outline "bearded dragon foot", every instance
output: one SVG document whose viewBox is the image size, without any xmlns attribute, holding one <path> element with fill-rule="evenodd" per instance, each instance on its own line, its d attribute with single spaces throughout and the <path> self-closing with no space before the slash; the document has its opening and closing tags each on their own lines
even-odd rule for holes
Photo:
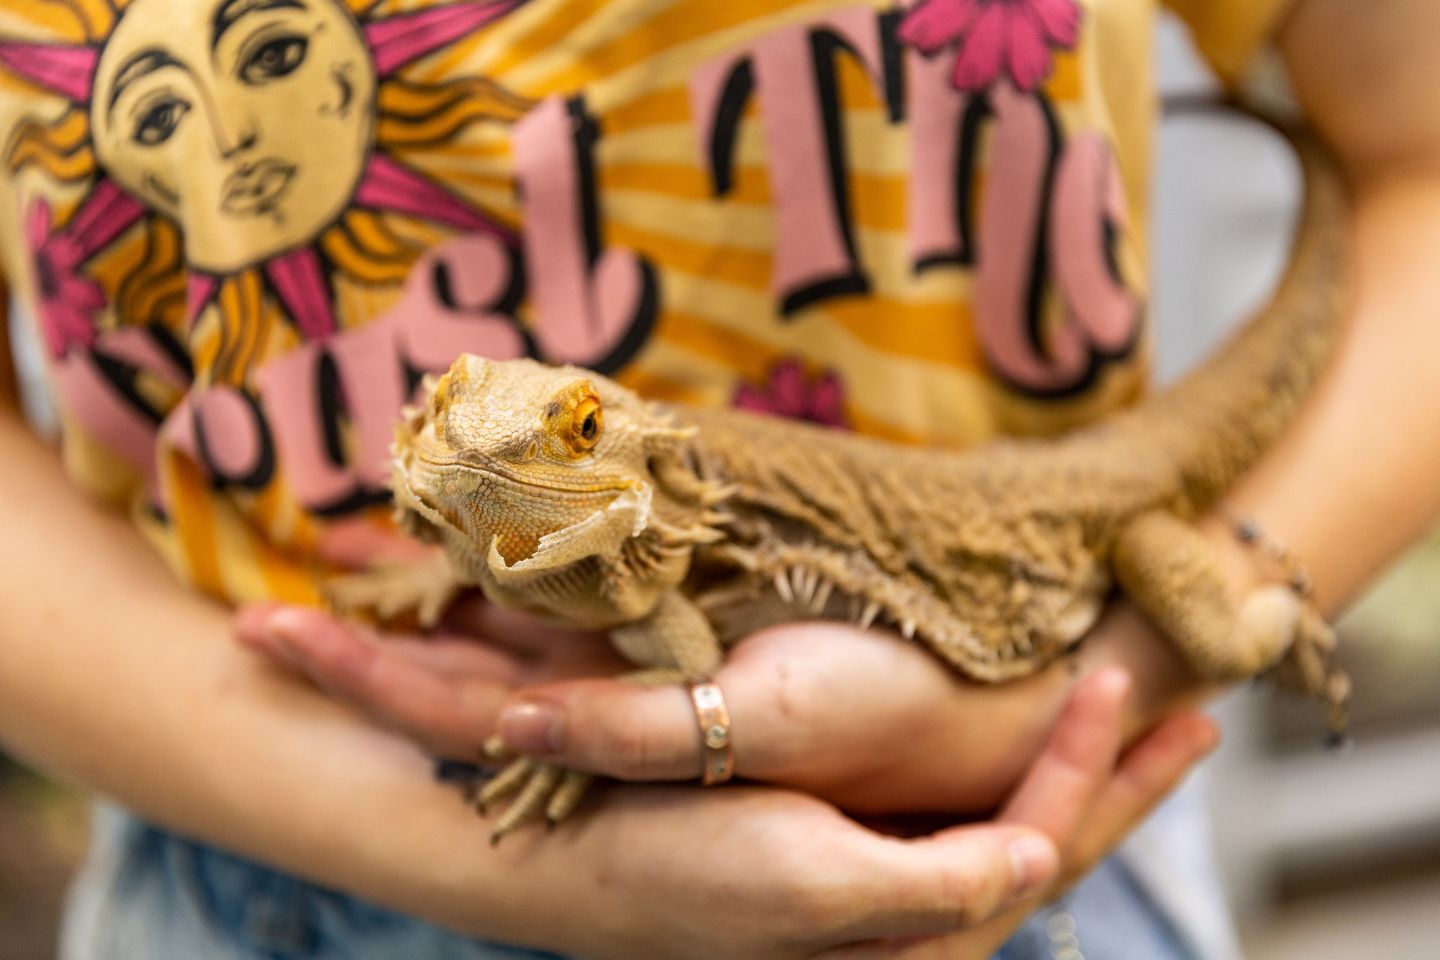
<svg viewBox="0 0 1440 960">
<path fill-rule="evenodd" d="M 1275 679 L 1283 686 L 1320 699 L 1327 707 L 1330 744 L 1337 747 L 1345 742 L 1348 726 L 1352 684 L 1350 678 L 1333 662 L 1336 646 L 1336 633 L 1313 604 L 1305 600 L 1301 606 L 1294 627 L 1294 640 L 1286 655 L 1274 671 Z"/>
<path fill-rule="evenodd" d="M 1336 635 L 1312 603 L 1291 586 L 1275 584 L 1254 589 L 1237 601 L 1209 542 L 1198 531 L 1171 515 L 1157 512 L 1134 520 L 1118 541 L 1114 558 L 1116 577 L 1131 599 L 1180 650 L 1204 679 L 1230 683 L 1270 671 L 1281 684 L 1325 702 L 1332 738 L 1342 737 L 1348 718 L 1350 680 L 1333 662 Z"/>
<path fill-rule="evenodd" d="M 504 836 L 543 815 L 549 829 L 569 817 L 580 803 L 593 780 L 591 775 L 543 763 L 528 757 L 516 755 L 504 747 L 497 736 L 486 743 L 485 752 L 489 759 L 511 761 L 474 795 L 473 802 L 483 817 L 494 805 L 510 799 L 509 804 L 498 817 L 491 834 L 491 844 L 496 846 Z"/>
<path fill-rule="evenodd" d="M 423 629 L 433 627 L 460 592 L 461 586 L 452 573 L 443 554 L 437 553 L 422 560 L 406 563 L 383 563 L 363 571 L 334 578 L 326 584 L 325 592 L 332 609 L 341 614 L 371 611 L 383 621 L 390 621 L 412 612 Z"/>
<path fill-rule="evenodd" d="M 548 829 L 569 817 L 579 804 L 594 779 L 592 775 L 546 764 L 510 750 L 498 736 L 493 736 L 483 745 L 486 758 L 495 762 L 508 762 L 496 776 L 475 793 L 472 801 L 481 815 L 486 815 L 494 804 L 511 800 L 496 822 L 491 835 L 492 844 L 497 844 L 503 836 L 543 815 Z M 625 674 L 620 679 L 639 686 L 653 687 L 684 683 L 692 678 L 687 671 L 675 668 L 654 668 Z"/>
</svg>

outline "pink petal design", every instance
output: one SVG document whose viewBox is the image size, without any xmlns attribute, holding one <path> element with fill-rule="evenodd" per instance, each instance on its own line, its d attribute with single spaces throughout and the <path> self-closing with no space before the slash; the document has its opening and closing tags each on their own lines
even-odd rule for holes
<svg viewBox="0 0 1440 960">
<path fill-rule="evenodd" d="M 72 304 L 90 311 L 95 311 L 105 307 L 106 299 L 99 283 L 88 278 L 73 274 L 63 279 L 61 287 L 61 299 L 68 304 Z"/>
<path fill-rule="evenodd" d="M 319 258 L 313 247 L 302 247 L 275 258 L 265 265 L 264 272 L 299 330 L 308 340 L 323 341 L 336 332 L 337 327 Z"/>
<path fill-rule="evenodd" d="M 802 362 L 797 359 L 791 359 L 778 362 L 772 370 L 770 378 L 770 391 L 776 408 L 787 416 L 798 417 L 804 416 L 808 411 L 806 374 Z"/>
<path fill-rule="evenodd" d="M 373 57 L 376 71 L 381 78 L 449 44 L 484 25 L 503 16 L 523 4 L 526 0 L 482 0 L 433 7 L 397 15 L 366 25 L 364 32 Z"/>
<path fill-rule="evenodd" d="M 979 92 L 991 85 L 1000 75 L 1004 61 L 1008 29 L 1007 8 L 999 4 L 986 7 L 977 19 L 973 28 L 961 44 L 952 76 L 954 85 L 962 91 Z"/>
<path fill-rule="evenodd" d="M 743 382 L 738 385 L 732 397 L 732 406 L 760 413 L 809 421 L 840 428 L 849 427 L 844 411 L 844 386 L 839 376 L 832 372 L 825 373 L 812 381 L 807 375 L 803 361 L 793 357 L 780 360 L 771 368 L 767 386 L 763 388 Z"/>
<path fill-rule="evenodd" d="M 15 41 L 0 42 L 0 61 L 14 73 L 57 93 L 78 104 L 88 103 L 92 94 L 94 74 L 99 57 L 99 49 L 87 46 L 66 46 Z"/>
<path fill-rule="evenodd" d="M 59 303 L 42 303 L 40 309 L 40 319 L 41 333 L 50 356 L 57 360 L 63 359 L 68 352 L 71 343 L 77 341 L 88 347 L 86 326 L 83 317 L 77 317 L 74 309 Z"/>
<path fill-rule="evenodd" d="M 811 418 L 816 422 L 837 427 L 848 427 L 848 419 L 844 412 L 844 387 L 839 375 L 831 371 L 824 374 L 815 381 L 811 394 Z"/>
<path fill-rule="evenodd" d="M 377 152 L 371 156 L 355 197 L 356 205 L 404 213 L 466 230 L 494 234 L 512 245 L 518 241 L 513 232 L 492 221 L 455 194 L 402 165 L 383 153 Z"/>
<path fill-rule="evenodd" d="M 66 231 L 51 233 L 51 208 L 44 198 L 35 198 L 25 218 L 25 231 L 37 286 L 39 323 L 45 344 L 54 359 L 62 359 L 73 345 L 89 348 L 95 341 L 97 334 L 93 319 L 95 313 L 106 305 L 104 292 L 98 283 L 79 272 L 79 266 L 88 256 Z"/>
<path fill-rule="evenodd" d="M 103 292 L 97 283 L 88 279 L 71 276 L 60 280 L 51 296 L 42 298 L 39 308 L 41 330 L 52 357 L 58 360 L 64 357 L 72 346 L 91 347 L 98 336 L 92 317 L 105 303 Z"/>
<path fill-rule="evenodd" d="M 1005 75 L 1009 76 L 1020 91 L 1032 91 L 1048 77 L 1053 65 L 1052 48 L 1073 48 L 1078 41 L 1082 13 L 1075 0 L 929 0 L 908 13 L 899 30 L 899 38 L 927 55 L 952 42 L 958 47 L 952 75 L 952 84 L 962 91 L 981 92 Z"/>
<path fill-rule="evenodd" d="M 762 390 L 750 383 L 741 383 L 737 388 L 731 403 L 735 408 L 748 410 L 759 413 L 775 413 L 769 398 Z"/>
<path fill-rule="evenodd" d="M 1051 53 L 1040 24 L 1023 9 L 1014 8 L 1007 11 L 1009 34 L 1007 49 L 1007 57 L 1009 72 L 1017 88 L 1026 92 L 1033 91 L 1048 75 L 1051 69 Z"/>
<path fill-rule="evenodd" d="M 906 16 L 899 29 L 899 39 L 926 54 L 933 54 L 947 43 L 957 39 L 967 31 L 981 11 L 981 0 L 928 0 Z"/>
<path fill-rule="evenodd" d="M 1071 50 L 1078 42 L 1081 17 L 1080 9 L 1074 0 L 1029 0 L 1028 8 L 1030 13 L 1041 25 L 1051 45 Z"/>
</svg>

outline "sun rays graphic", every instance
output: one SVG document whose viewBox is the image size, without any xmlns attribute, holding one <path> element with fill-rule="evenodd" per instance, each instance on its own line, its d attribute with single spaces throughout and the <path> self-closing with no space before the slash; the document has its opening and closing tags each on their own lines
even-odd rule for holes
<svg viewBox="0 0 1440 960">
<path fill-rule="evenodd" d="M 40 328 L 53 358 L 94 346 L 103 307 L 112 301 L 123 322 L 156 323 L 167 317 L 179 336 L 189 336 L 196 365 L 216 381 L 240 381 L 260 352 L 265 323 L 288 322 L 291 339 L 324 340 L 342 326 L 332 282 L 337 275 L 362 284 L 398 284 L 423 250 L 410 231 L 394 229 L 395 216 L 434 228 L 493 233 L 514 244 L 514 233 L 454 190 L 404 161 L 405 149 L 445 144 L 476 120 L 514 122 L 531 104 L 483 78 L 457 78 L 438 83 L 409 82 L 399 74 L 405 67 L 474 33 L 523 5 L 527 0 L 466 0 L 381 15 L 374 1 L 340 0 L 68 0 L 81 42 L 36 42 L 0 38 L 0 67 L 68 101 L 69 107 L 55 120 L 26 120 L 12 134 L 7 155 L 12 170 L 38 167 L 57 183 L 85 187 L 62 221 L 45 197 L 31 196 L 23 220 L 35 272 Z M 208 314 L 216 314 L 214 341 L 200 357 L 194 327 Z M 124 260 L 124 265 L 97 270 L 99 260 Z"/>
</svg>

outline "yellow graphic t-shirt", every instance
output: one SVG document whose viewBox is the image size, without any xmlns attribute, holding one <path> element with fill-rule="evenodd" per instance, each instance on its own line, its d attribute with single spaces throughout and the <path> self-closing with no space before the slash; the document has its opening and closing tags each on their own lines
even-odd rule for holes
<svg viewBox="0 0 1440 960">
<path fill-rule="evenodd" d="M 86 487 L 127 504 L 182 577 L 220 598 L 311 600 L 332 563 L 353 562 L 386 530 L 384 481 L 391 424 L 426 372 L 444 370 L 460 351 L 590 365 L 656 398 L 699 404 L 731 404 L 916 443 L 969 444 L 1001 432 L 1051 432 L 1104 414 L 1142 390 L 1147 349 L 1146 215 L 1154 100 L 1151 55 L 1153 0 L 377 0 L 0 0 L 0 251 L 5 275 L 36 321 L 61 417 L 67 466 Z M 1273 28 L 1284 0 L 1174 0 L 1221 71 L 1236 75 Z"/>
</svg>

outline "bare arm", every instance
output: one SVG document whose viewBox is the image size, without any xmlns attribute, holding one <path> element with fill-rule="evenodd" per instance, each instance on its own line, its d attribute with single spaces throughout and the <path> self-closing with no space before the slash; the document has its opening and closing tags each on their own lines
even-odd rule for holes
<svg viewBox="0 0 1440 960">
<path fill-rule="evenodd" d="M 1313 123 L 1338 151 L 1356 192 L 1355 247 L 1358 301 L 1335 364 L 1295 426 L 1236 490 L 1233 498 L 1310 565 L 1321 604 L 1332 612 L 1347 603 L 1375 573 L 1433 525 L 1440 512 L 1440 434 L 1433 426 L 1440 403 L 1440 271 L 1440 114 L 1434 109 L 1440 71 L 1433 47 L 1440 34 L 1440 8 L 1426 0 L 1393 0 L 1359 5 L 1339 0 L 1303 0 L 1297 7 L 1279 37 L 1298 95 Z"/>
</svg>

